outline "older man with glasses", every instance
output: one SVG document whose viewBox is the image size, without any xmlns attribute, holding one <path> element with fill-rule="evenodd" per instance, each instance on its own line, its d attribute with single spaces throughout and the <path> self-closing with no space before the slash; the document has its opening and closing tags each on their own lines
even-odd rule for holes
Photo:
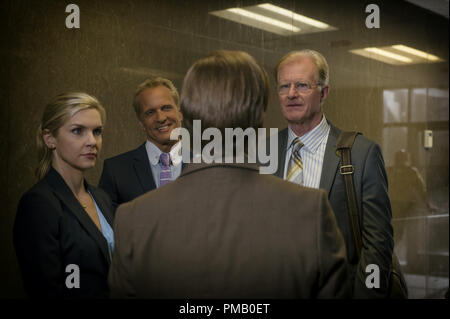
<svg viewBox="0 0 450 319">
<path fill-rule="evenodd" d="M 277 89 L 282 113 L 289 126 L 278 134 L 279 166 L 275 175 L 306 187 L 325 189 L 337 219 L 338 225 L 345 239 L 348 259 L 351 264 L 351 278 L 353 282 L 353 297 L 358 298 L 382 298 L 388 295 L 389 274 L 394 243 L 391 219 L 391 207 L 388 193 L 387 178 L 383 159 L 379 145 L 361 135 L 356 137 L 351 151 L 357 202 L 361 221 L 362 244 L 361 255 L 359 259 L 353 237 L 347 210 L 345 183 L 339 169 L 340 159 L 335 150 L 340 131 L 327 120 L 323 112 L 322 106 L 330 91 L 328 65 L 321 53 L 311 50 L 293 51 L 282 58 L 276 68 Z M 370 265 L 377 265 L 379 270 L 379 287 L 366 283 L 371 272 L 366 272 Z"/>
</svg>

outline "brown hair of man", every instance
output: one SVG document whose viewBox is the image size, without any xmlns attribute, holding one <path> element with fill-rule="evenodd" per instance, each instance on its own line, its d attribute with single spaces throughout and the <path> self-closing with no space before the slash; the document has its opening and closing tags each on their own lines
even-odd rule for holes
<svg viewBox="0 0 450 319">
<path fill-rule="evenodd" d="M 231 51 L 221 50 L 199 60 L 193 64 L 186 74 L 183 84 L 181 98 L 181 110 L 184 116 L 183 121 L 184 126 L 192 134 L 192 120 L 201 119 L 202 129 L 213 127 L 217 128 L 223 132 L 225 128 L 235 128 L 239 127 L 243 129 L 250 127 L 257 128 L 262 126 L 264 112 L 267 107 L 269 92 L 268 78 L 265 71 L 250 54 L 240 51 Z"/>
</svg>

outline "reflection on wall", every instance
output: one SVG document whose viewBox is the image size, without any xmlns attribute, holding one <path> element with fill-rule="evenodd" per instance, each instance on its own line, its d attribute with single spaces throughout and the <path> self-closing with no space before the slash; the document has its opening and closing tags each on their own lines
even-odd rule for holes
<svg viewBox="0 0 450 319">
<path fill-rule="evenodd" d="M 448 127 L 449 105 L 448 89 L 432 88 L 401 88 L 403 89 L 383 90 L 383 148 L 389 181 L 389 191 L 391 199 L 396 250 L 404 269 L 412 297 L 424 297 L 424 289 L 425 295 L 432 296 L 448 286 L 449 237 L 448 232 L 448 157 L 442 155 L 448 148 Z M 424 130 L 433 130 L 433 147 L 429 148 L 424 146 Z"/>
<path fill-rule="evenodd" d="M 396 90 L 383 90 L 383 113 L 384 123 L 389 123 L 406 122 L 408 117 L 408 89 L 398 89 Z"/>
</svg>

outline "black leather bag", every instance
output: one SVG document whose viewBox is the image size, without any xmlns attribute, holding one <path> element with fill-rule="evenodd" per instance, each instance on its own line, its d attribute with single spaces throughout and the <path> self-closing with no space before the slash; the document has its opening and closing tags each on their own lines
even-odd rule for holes
<svg viewBox="0 0 450 319">
<path fill-rule="evenodd" d="M 341 157 L 342 164 L 340 168 L 340 172 L 344 178 L 349 215 L 358 258 L 358 261 L 361 255 L 362 241 L 360 227 L 360 222 L 356 197 L 353 179 L 354 167 L 351 163 L 351 149 L 355 139 L 359 132 L 341 132 L 336 145 L 336 154 Z M 388 295 L 387 297 L 391 299 L 408 299 L 408 292 L 406 283 L 397 257 L 394 252 L 392 256 L 392 261 L 389 279 Z"/>
</svg>

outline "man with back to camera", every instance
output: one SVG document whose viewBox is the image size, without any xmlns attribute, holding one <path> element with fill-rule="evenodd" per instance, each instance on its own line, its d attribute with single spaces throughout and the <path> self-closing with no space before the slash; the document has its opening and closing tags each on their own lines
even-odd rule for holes
<svg viewBox="0 0 450 319">
<path fill-rule="evenodd" d="M 113 298 L 338 298 L 349 297 L 348 272 L 344 242 L 324 191 L 309 189 L 283 181 L 274 176 L 259 174 L 257 165 L 249 163 L 225 163 L 222 153 L 213 163 L 188 163 L 177 180 L 119 207 L 115 217 L 115 249 L 108 279 Z M 262 126 L 262 119 L 267 106 L 269 90 L 267 76 L 263 68 L 248 54 L 240 51 L 218 51 L 198 61 L 189 69 L 183 83 L 181 102 L 184 126 L 193 137 L 193 120 L 201 119 L 201 128 L 217 128 L 223 134 L 225 128 L 257 128 Z"/>
<path fill-rule="evenodd" d="M 133 104 L 140 126 L 147 136 L 147 141 L 136 149 L 105 160 L 99 186 L 109 194 L 112 200 L 114 208 L 143 194 L 176 179 L 180 174 L 182 169 L 181 142 L 169 139 L 173 129 L 181 126 L 182 116 L 179 107 L 179 96 L 177 90 L 170 80 L 158 77 L 153 79 L 148 79 L 139 85 L 134 95 Z"/>
<path fill-rule="evenodd" d="M 279 166 L 275 175 L 290 181 L 308 187 L 327 190 L 329 200 L 336 216 L 337 222 L 346 242 L 351 279 L 353 283 L 353 297 L 358 298 L 386 298 L 394 242 L 391 220 L 391 208 L 388 192 L 387 178 L 382 155 L 379 145 L 361 135 L 356 136 L 351 152 L 352 163 L 355 169 L 354 180 L 361 223 L 362 241 L 361 259 L 358 263 L 347 210 L 344 177 L 339 173 L 340 159 L 335 150 L 340 131 L 327 120 L 321 107 L 329 92 L 329 71 L 327 61 L 319 52 L 307 49 L 288 53 L 279 62 L 276 69 L 277 90 L 282 113 L 289 126 L 278 133 Z M 367 288 L 365 283 L 367 275 L 366 266 L 370 264 L 378 265 L 380 272 L 380 288 Z M 302 164 L 300 169 L 292 169 L 299 157 Z"/>
</svg>

